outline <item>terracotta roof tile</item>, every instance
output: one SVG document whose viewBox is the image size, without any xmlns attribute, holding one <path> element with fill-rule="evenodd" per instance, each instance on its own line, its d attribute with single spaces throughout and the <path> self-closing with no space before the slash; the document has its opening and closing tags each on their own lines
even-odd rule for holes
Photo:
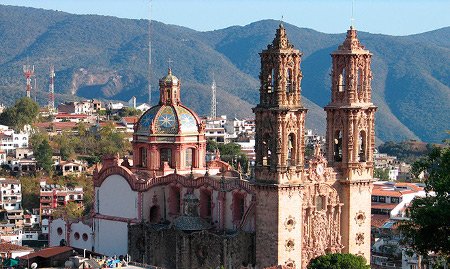
<svg viewBox="0 0 450 269">
<path fill-rule="evenodd" d="M 33 251 L 33 249 L 31 248 L 26 247 L 10 243 L 6 242 L 2 242 L 4 243 L 0 243 L 0 253 L 6 253 L 14 251 Z"/>
<path fill-rule="evenodd" d="M 398 204 L 386 203 L 372 203 L 371 206 L 372 209 L 387 209 L 391 210 L 395 208 Z"/>
<path fill-rule="evenodd" d="M 387 215 L 383 215 L 373 214 L 371 217 L 371 225 L 372 227 L 381 228 L 384 224 L 385 223 L 389 220 L 389 216 Z"/>
<path fill-rule="evenodd" d="M 60 246 L 57 247 L 51 247 L 26 255 L 25 255 L 19 258 L 24 259 L 30 259 L 36 257 L 48 258 L 53 256 L 57 255 L 70 251 L 74 250 L 73 249 L 72 247 L 64 246 L 60 247 Z"/>
</svg>

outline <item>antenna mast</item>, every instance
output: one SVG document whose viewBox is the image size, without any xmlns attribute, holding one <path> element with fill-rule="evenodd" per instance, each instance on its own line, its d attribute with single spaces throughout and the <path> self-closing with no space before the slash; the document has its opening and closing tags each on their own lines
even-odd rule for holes
<svg viewBox="0 0 450 269">
<path fill-rule="evenodd" d="M 55 66 L 51 65 L 50 70 L 50 77 L 49 92 L 48 105 L 48 109 L 50 113 L 54 113 L 55 109 L 54 96 L 54 80 L 55 76 L 54 67 Z"/>
<path fill-rule="evenodd" d="M 151 43 L 151 19 L 152 21 L 151 14 L 152 4 L 151 0 L 149 0 L 149 13 L 148 32 L 149 37 L 148 48 L 148 103 L 150 107 L 151 105 L 152 97 L 151 88 L 151 84 L 152 70 L 151 65 L 152 67 L 151 57 L 152 59 L 151 52 L 152 48 Z"/>
<path fill-rule="evenodd" d="M 34 76 L 34 64 L 33 66 L 26 64 L 27 65 L 23 65 L 23 69 L 24 75 L 26 79 L 26 96 L 30 98 L 31 96 L 31 88 L 32 90 L 31 81 L 31 77 Z"/>
<path fill-rule="evenodd" d="M 353 29 L 354 25 L 354 0 L 352 0 L 352 4 L 351 15 L 351 26 Z"/>
<path fill-rule="evenodd" d="M 213 120 L 214 119 L 217 117 L 217 106 L 216 89 L 216 84 L 214 76 L 214 72 L 213 75 L 213 80 L 211 88 L 212 92 L 211 103 L 211 107 L 210 116 Z"/>
</svg>

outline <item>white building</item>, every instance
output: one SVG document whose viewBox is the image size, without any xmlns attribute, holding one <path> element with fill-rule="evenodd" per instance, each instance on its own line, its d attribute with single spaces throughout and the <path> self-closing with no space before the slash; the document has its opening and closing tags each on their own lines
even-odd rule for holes
<svg viewBox="0 0 450 269">
<path fill-rule="evenodd" d="M 7 211 L 12 210 L 22 210 L 22 201 L 21 184 L 19 180 L 11 179 L 0 178 L 0 195 L 1 199 L 0 204 L 0 208 Z"/>
<path fill-rule="evenodd" d="M 9 129 L 5 130 L 3 128 L 1 132 L 0 130 L 0 150 L 4 151 L 7 153 L 13 152 L 15 149 L 20 148 L 26 148 L 28 147 L 29 139 L 29 134 L 24 132 L 17 133 L 16 134 L 14 130 Z"/>
</svg>

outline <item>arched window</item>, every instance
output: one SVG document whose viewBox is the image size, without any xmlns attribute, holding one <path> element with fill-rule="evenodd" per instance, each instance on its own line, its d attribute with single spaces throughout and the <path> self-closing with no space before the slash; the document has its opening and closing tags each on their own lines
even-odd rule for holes
<svg viewBox="0 0 450 269">
<path fill-rule="evenodd" d="M 233 196 L 233 219 L 234 221 L 238 221 L 242 220 L 243 217 L 245 212 L 245 200 L 243 195 L 238 193 L 235 193 Z"/>
<path fill-rule="evenodd" d="M 341 162 L 342 160 L 342 132 L 339 130 L 335 132 L 334 143 L 334 160 L 337 162 Z"/>
<path fill-rule="evenodd" d="M 286 79 L 287 79 L 286 82 L 286 93 L 289 93 L 293 92 L 293 87 L 292 74 L 292 70 L 291 68 L 287 68 Z"/>
<path fill-rule="evenodd" d="M 150 208 L 150 215 L 149 222 L 152 223 L 158 223 L 160 219 L 160 217 L 159 206 L 155 205 Z"/>
<path fill-rule="evenodd" d="M 139 157 L 140 161 L 140 166 L 143 167 L 147 167 L 147 149 L 145 147 L 141 147 L 139 150 L 140 158 Z"/>
<path fill-rule="evenodd" d="M 170 214 L 172 214 L 176 215 L 180 214 L 181 208 L 181 195 L 180 190 L 178 187 L 174 186 L 170 188 L 170 194 L 169 192 L 170 198 L 169 206 Z"/>
<path fill-rule="evenodd" d="M 271 78 L 270 85 L 270 89 L 269 87 L 268 93 L 270 93 L 274 92 L 275 84 L 275 70 L 276 69 L 272 68 L 271 73 L 270 80 Z"/>
<path fill-rule="evenodd" d="M 346 71 L 344 67 L 340 75 L 339 76 L 338 87 L 338 91 L 340 92 L 344 92 L 345 89 Z"/>
<path fill-rule="evenodd" d="M 164 162 L 167 162 L 169 166 L 172 166 L 172 153 L 171 149 L 167 148 L 164 148 L 160 149 L 160 167 L 162 167 L 164 166 Z"/>
<path fill-rule="evenodd" d="M 363 129 L 359 134 L 358 144 L 359 154 L 358 153 L 359 162 L 365 162 L 366 160 L 366 133 Z"/>
<path fill-rule="evenodd" d="M 363 78 L 362 73 L 363 75 L 363 71 L 359 68 L 357 70 L 357 77 L 356 75 L 357 81 L 357 90 L 358 92 L 362 90 Z"/>
<path fill-rule="evenodd" d="M 271 140 L 270 135 L 266 133 L 263 138 L 262 149 L 262 153 L 263 159 L 262 157 L 263 165 L 266 166 L 270 166 L 271 158 L 270 144 Z"/>
<path fill-rule="evenodd" d="M 188 167 L 193 167 L 194 165 L 194 149 L 192 148 L 188 148 L 187 150 L 186 148 L 185 155 L 185 166 Z"/>
<path fill-rule="evenodd" d="M 211 217 L 212 207 L 211 197 L 212 195 L 210 191 L 206 190 L 202 190 L 200 193 L 200 216 L 203 218 L 209 218 Z"/>
<path fill-rule="evenodd" d="M 296 164 L 295 156 L 296 152 L 296 146 L 295 139 L 295 135 L 291 133 L 288 137 L 288 147 L 287 162 L 287 166 L 295 166 Z"/>
</svg>

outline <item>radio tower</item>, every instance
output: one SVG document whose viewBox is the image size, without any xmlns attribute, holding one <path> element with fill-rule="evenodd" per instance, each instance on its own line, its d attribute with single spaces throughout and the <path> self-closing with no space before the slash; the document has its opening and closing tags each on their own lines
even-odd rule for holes
<svg viewBox="0 0 450 269">
<path fill-rule="evenodd" d="M 211 88 L 212 92 L 211 103 L 211 107 L 210 116 L 213 120 L 214 119 L 217 117 L 217 109 L 216 88 L 216 83 L 214 77 L 214 73 L 213 76 L 213 80 Z"/>
<path fill-rule="evenodd" d="M 33 66 L 26 64 L 28 65 L 23 65 L 23 69 L 24 75 L 26 79 L 26 96 L 30 98 L 31 96 L 31 88 L 32 90 L 31 82 L 31 78 L 34 74 L 34 64 Z"/>
<path fill-rule="evenodd" d="M 151 106 L 152 97 L 151 88 L 151 78 L 152 74 L 151 61 L 151 52 L 152 48 L 151 43 L 151 20 L 152 20 L 151 16 L 151 12 L 152 4 L 151 0 L 149 0 L 149 13 L 148 32 L 149 37 L 148 50 L 148 105 Z"/>
<path fill-rule="evenodd" d="M 55 109 L 54 96 L 54 80 L 55 76 L 54 67 L 55 66 L 51 65 L 50 70 L 50 78 L 49 91 L 48 108 L 50 113 L 53 113 Z"/>
</svg>

